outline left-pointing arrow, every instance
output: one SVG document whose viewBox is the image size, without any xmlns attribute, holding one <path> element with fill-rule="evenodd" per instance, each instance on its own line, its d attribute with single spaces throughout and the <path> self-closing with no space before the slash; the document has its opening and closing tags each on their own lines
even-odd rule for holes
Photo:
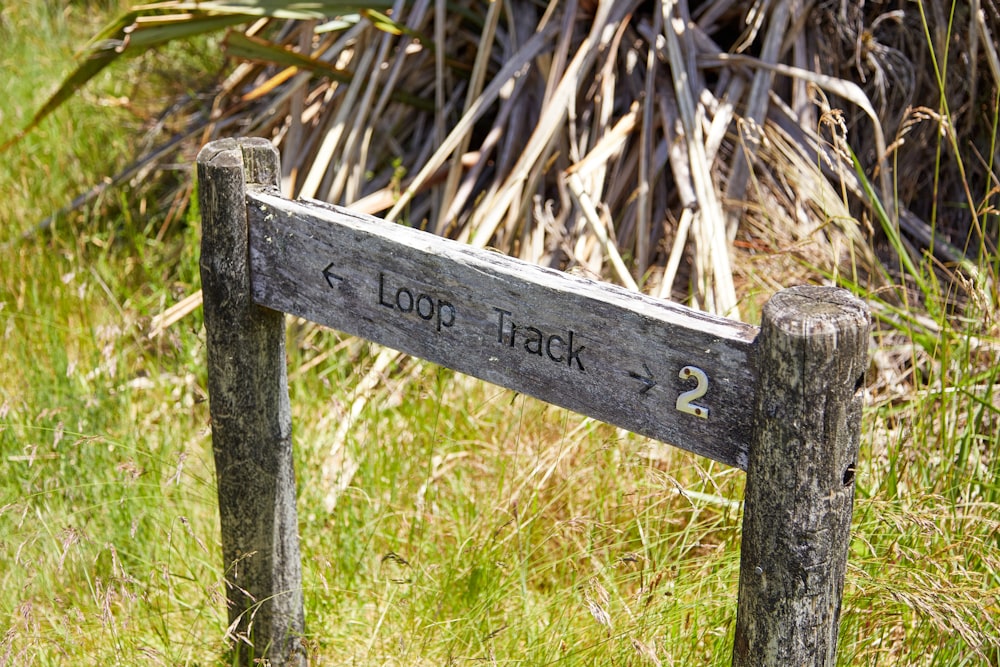
<svg viewBox="0 0 1000 667">
<path fill-rule="evenodd" d="M 323 269 L 323 274 L 329 286 L 332 288 L 336 287 L 339 282 L 343 281 L 343 277 L 338 275 L 331 270 L 336 266 L 332 262 Z"/>
</svg>

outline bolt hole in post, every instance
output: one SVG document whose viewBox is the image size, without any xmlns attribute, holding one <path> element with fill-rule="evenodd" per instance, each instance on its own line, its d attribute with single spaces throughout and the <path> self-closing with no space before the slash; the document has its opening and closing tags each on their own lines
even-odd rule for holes
<svg viewBox="0 0 1000 667">
<path fill-rule="evenodd" d="M 851 463 L 845 470 L 843 476 L 843 483 L 845 487 L 850 485 L 854 482 L 855 474 L 855 465 Z"/>
</svg>

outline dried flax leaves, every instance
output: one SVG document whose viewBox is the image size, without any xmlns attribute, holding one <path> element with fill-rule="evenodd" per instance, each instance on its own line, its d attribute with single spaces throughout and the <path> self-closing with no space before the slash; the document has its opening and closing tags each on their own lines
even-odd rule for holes
<svg viewBox="0 0 1000 667">
<path fill-rule="evenodd" d="M 874 264 L 848 202 L 862 191 L 850 163 L 842 124 L 832 133 L 822 90 L 860 109 L 873 120 L 878 161 L 887 153 L 878 118 L 862 88 L 809 67 L 816 59 L 801 0 L 758 0 L 754 3 L 700 2 L 665 0 L 661 2 L 496 0 L 485 5 L 401 0 L 385 15 L 355 14 L 330 20 L 279 21 L 265 18 L 228 42 L 245 60 L 226 81 L 215 101 L 212 130 L 204 137 L 252 133 L 270 137 L 281 149 L 287 195 L 321 198 L 542 264 L 606 279 L 667 298 L 688 298 L 695 307 L 739 318 L 742 284 L 755 283 L 769 289 L 779 286 L 733 248 L 736 242 L 765 259 L 793 254 L 835 271 L 848 258 L 864 266 Z M 343 438 L 339 433 L 327 464 L 331 508 L 345 482 Z M 883 162 L 879 171 L 881 195 L 888 197 L 889 169 Z M 372 378 L 382 373 L 388 361 L 380 356 Z M 736 33 L 735 44 L 717 41 Z"/>
<path fill-rule="evenodd" d="M 795 98 L 790 102 L 803 127 L 797 135 L 811 137 L 796 153 L 814 164 L 842 158 L 818 137 L 815 107 L 803 91 L 819 85 L 870 112 L 871 106 L 858 86 L 798 66 L 810 62 L 809 40 L 785 38 L 802 0 L 697 3 L 694 17 L 686 0 L 660 2 L 535 2 L 513 0 L 466 7 L 467 13 L 426 0 L 405 4 L 399 0 L 382 21 L 361 13 L 324 22 L 263 19 L 249 29 L 253 44 L 234 33 L 227 42 L 246 61 L 228 78 L 216 100 L 212 135 L 248 133 L 267 135 L 281 147 L 286 193 L 351 205 L 483 247 L 488 246 L 540 263 L 598 276 L 663 296 L 688 295 L 697 307 L 737 317 L 740 259 L 731 251 L 734 240 L 748 229 L 743 220 L 774 217 L 773 225 L 802 223 L 801 211 L 771 211 L 772 200 L 752 175 L 759 167 L 754 144 L 772 123 L 789 121 L 784 109 L 775 112 L 775 77 L 794 81 Z M 714 41 L 735 28 L 740 40 L 728 45 Z M 276 48 L 291 54 L 286 66 L 274 65 Z M 751 46 L 761 54 L 757 59 L 733 51 Z"/>
<path fill-rule="evenodd" d="M 745 200 L 760 194 L 748 187 L 755 162 L 752 135 L 772 122 L 771 85 L 776 74 L 829 89 L 869 111 L 870 105 L 859 88 L 779 62 L 791 11 L 799 8 L 796 0 L 755 4 L 747 15 L 743 43 L 764 42 L 761 59 L 726 53 L 690 14 L 687 2 L 668 1 L 650 11 L 649 3 L 602 2 L 592 6 L 553 2 L 541 12 L 534 4 L 510 1 L 490 4 L 477 35 L 468 22 L 421 3 L 394 15 L 405 21 L 405 34 L 360 34 L 336 50 L 343 70 L 355 73 L 350 84 L 331 85 L 323 95 L 320 150 L 303 156 L 311 162 L 300 195 L 386 206 L 380 213 L 480 247 L 488 246 L 541 263 L 599 276 L 665 296 L 690 293 L 695 306 L 738 317 L 732 248 L 746 211 Z M 436 100 L 433 113 L 422 114 L 390 100 L 405 85 L 407 95 Z M 412 35 L 448 34 L 447 68 L 438 52 Z M 724 11 L 719 4 L 699 6 L 700 19 L 711 25 Z M 706 85 L 706 71 L 719 83 L 714 91 Z M 816 146 L 809 144 L 801 153 L 816 156 Z M 800 211 L 786 217 L 797 225 L 801 220 Z M 457 67 L 463 52 L 468 71 Z"/>
</svg>

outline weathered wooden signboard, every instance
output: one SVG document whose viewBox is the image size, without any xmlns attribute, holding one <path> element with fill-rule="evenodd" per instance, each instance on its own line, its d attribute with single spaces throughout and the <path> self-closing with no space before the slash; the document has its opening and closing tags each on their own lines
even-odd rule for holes
<svg viewBox="0 0 1000 667">
<path fill-rule="evenodd" d="M 532 265 L 495 252 L 483 251 L 404 226 L 319 203 L 288 200 L 260 190 L 248 194 L 252 292 L 255 303 L 350 333 L 745 470 L 755 379 L 749 357 L 757 328 L 600 283 Z"/>
<path fill-rule="evenodd" d="M 807 286 L 780 291 L 765 304 L 760 329 L 523 262 L 317 202 L 289 201 L 276 193 L 279 170 L 276 149 L 263 139 L 214 141 L 198 157 L 203 232 L 201 266 L 208 359 L 209 394 L 231 633 L 237 637 L 235 662 L 249 665 L 263 656 L 272 665 L 302 665 L 304 619 L 285 349 L 284 312 L 362 337 L 746 470 L 747 476 L 733 666 L 835 665 L 840 603 L 846 567 L 860 431 L 861 402 L 870 323 L 866 305 L 841 289 Z"/>
</svg>

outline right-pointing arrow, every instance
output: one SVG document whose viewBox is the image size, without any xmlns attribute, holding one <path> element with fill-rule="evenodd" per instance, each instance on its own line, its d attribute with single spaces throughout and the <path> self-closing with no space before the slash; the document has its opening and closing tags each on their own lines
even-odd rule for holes
<svg viewBox="0 0 1000 667">
<path fill-rule="evenodd" d="M 652 373 L 644 361 L 643 365 L 646 375 L 643 375 L 634 371 L 629 372 L 630 377 L 639 380 L 644 386 L 639 391 L 640 395 L 644 395 L 657 385 Z"/>
</svg>

